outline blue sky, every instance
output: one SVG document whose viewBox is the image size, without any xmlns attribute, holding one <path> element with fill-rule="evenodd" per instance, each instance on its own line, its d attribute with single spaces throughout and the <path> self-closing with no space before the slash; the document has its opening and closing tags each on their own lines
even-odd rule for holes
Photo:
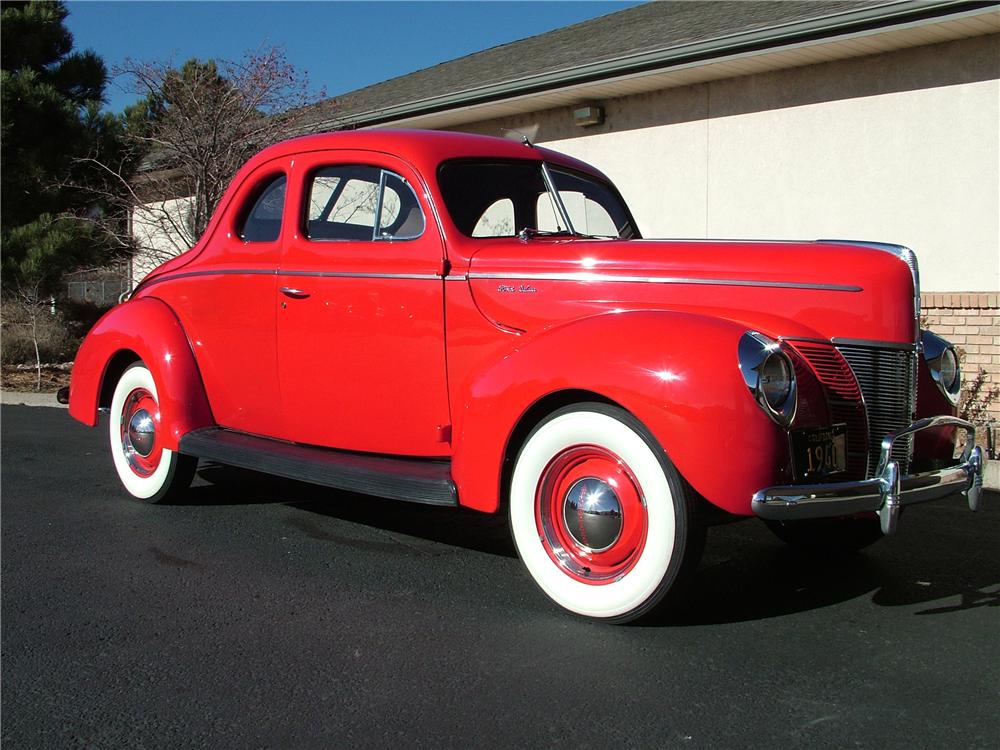
<svg viewBox="0 0 1000 750">
<path fill-rule="evenodd" d="M 341 2 L 121 2 L 69 0 L 67 24 L 73 34 L 76 49 L 93 48 L 111 70 L 128 56 L 138 60 L 172 60 L 178 64 L 191 57 L 238 60 L 244 52 L 267 44 L 284 45 L 289 62 L 309 74 L 311 82 L 333 96 L 488 48 L 640 4 L 636 2 Z M 137 98 L 114 82 L 107 88 L 108 110 L 119 111 Z"/>
</svg>

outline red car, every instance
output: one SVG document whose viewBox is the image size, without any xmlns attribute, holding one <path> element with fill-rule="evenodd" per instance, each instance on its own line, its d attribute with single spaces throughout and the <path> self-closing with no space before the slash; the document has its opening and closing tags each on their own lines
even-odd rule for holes
<svg viewBox="0 0 1000 750">
<path fill-rule="evenodd" d="M 304 137 L 267 148 L 238 172 L 198 245 L 152 272 L 90 331 L 76 359 L 69 396 L 70 414 L 90 426 L 108 408 L 112 457 L 123 486 L 136 498 L 155 503 L 187 488 L 200 458 L 380 497 L 508 513 L 513 539 L 528 572 L 551 599 L 578 614 L 610 621 L 627 621 L 650 611 L 696 562 L 707 525 L 721 517 L 758 516 L 789 542 L 859 548 L 894 530 L 901 506 L 962 492 L 977 509 L 983 461 L 970 424 L 954 417 L 960 377 L 951 345 L 920 328 L 917 258 L 904 247 L 861 242 L 646 241 L 613 183 L 591 166 L 529 143 L 443 132 L 361 131 Z M 956 431 L 967 438 L 956 459 Z"/>
</svg>

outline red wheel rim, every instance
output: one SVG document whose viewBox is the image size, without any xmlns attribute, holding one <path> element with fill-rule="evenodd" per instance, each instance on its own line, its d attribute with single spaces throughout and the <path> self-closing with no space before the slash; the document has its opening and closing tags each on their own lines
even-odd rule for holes
<svg viewBox="0 0 1000 750">
<path fill-rule="evenodd" d="M 120 427 L 120 433 L 123 453 L 130 468 L 136 475 L 144 478 L 149 476 L 158 468 L 162 455 L 162 450 L 158 436 L 160 421 L 160 415 L 158 405 L 152 393 L 144 388 L 138 388 L 131 391 L 126 398 L 122 408 Z"/>
<path fill-rule="evenodd" d="M 638 482 L 626 463 L 614 453 L 600 446 L 582 445 L 566 449 L 552 459 L 543 472 L 536 489 L 535 514 L 539 536 L 548 554 L 570 577 L 587 584 L 602 585 L 618 580 L 634 567 L 640 556 L 646 540 L 648 524 L 645 502 Z"/>
</svg>

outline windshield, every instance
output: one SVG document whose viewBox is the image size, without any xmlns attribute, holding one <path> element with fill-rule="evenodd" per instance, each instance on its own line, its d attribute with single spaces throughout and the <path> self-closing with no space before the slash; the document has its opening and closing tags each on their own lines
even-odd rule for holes
<svg viewBox="0 0 1000 750">
<path fill-rule="evenodd" d="M 591 176 L 535 161 L 515 161 L 458 160 L 444 163 L 439 169 L 439 183 L 448 212 L 459 231 L 469 237 L 486 238 L 522 236 L 527 237 L 540 234 L 573 234 L 591 237 L 628 239 L 640 237 L 629 211 L 614 187 Z M 557 195 L 546 187 L 550 181 Z"/>
</svg>

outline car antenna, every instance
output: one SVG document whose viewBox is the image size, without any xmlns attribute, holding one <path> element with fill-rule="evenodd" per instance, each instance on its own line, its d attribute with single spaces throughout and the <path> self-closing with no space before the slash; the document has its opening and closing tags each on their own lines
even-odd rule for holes
<svg viewBox="0 0 1000 750">
<path fill-rule="evenodd" d="M 530 147 L 534 147 L 534 144 L 532 144 L 528 136 L 521 132 L 517 130 L 504 128 L 500 128 L 501 132 L 506 133 L 513 133 L 519 136 L 523 145 Z"/>
</svg>

